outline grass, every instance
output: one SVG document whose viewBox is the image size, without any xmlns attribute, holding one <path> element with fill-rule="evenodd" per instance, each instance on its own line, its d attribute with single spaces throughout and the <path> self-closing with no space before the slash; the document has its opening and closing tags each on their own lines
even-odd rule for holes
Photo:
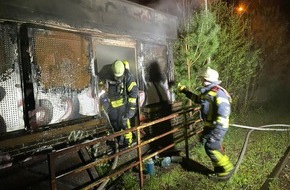
<svg viewBox="0 0 290 190">
<path fill-rule="evenodd" d="M 247 149 L 237 173 L 227 182 L 215 182 L 207 178 L 206 176 L 196 172 L 186 170 L 179 164 L 172 164 L 172 168 L 165 170 L 163 169 L 157 170 L 156 175 L 150 178 L 145 180 L 144 186 L 144 190 L 187 190 L 191 189 L 202 190 L 219 190 L 223 189 L 228 190 L 255 190 L 261 187 L 287 148 L 290 144 L 290 132 L 264 131 L 255 131 L 251 133 L 249 142 L 247 145 Z M 279 123 L 290 124 L 290 117 L 285 112 L 285 115 L 272 113 L 267 113 L 260 109 L 246 116 L 233 117 L 237 124 L 253 126 L 257 127 L 262 125 Z M 239 157 L 246 135 L 249 130 L 245 129 L 231 127 L 224 140 L 225 151 L 233 163 L 236 163 Z M 203 148 L 200 144 L 190 149 L 190 158 L 195 161 L 211 169 L 212 169 L 212 165 Z M 122 189 L 139 189 L 139 180 L 135 173 L 127 173 Z M 275 179 L 270 185 L 270 190 L 284 190 L 279 185 L 279 179 Z M 197 141 L 197 137 L 193 137 L 191 141 Z M 184 146 L 181 142 L 178 146 Z"/>
</svg>

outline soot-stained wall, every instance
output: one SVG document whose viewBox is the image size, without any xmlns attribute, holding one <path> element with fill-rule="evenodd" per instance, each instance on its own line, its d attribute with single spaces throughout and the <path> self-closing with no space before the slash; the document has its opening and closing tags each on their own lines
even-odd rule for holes
<svg viewBox="0 0 290 190">
<path fill-rule="evenodd" d="M 25 1 L 19 0 L 0 1 L 0 19 L 13 20 L 35 23 L 40 23 L 48 25 L 54 25 L 76 29 L 81 29 L 89 31 L 102 32 L 114 34 L 135 36 L 137 38 L 147 40 L 160 41 L 164 41 L 164 39 L 175 39 L 177 34 L 177 21 L 176 17 L 162 13 L 144 6 L 139 5 L 127 1 L 119 0 L 62 0 L 61 2 L 58 0 L 27 0 Z"/>
<path fill-rule="evenodd" d="M 159 101 L 172 101 L 172 95 L 169 89 L 169 84 L 173 79 L 172 41 L 176 40 L 177 32 L 177 21 L 176 17 L 142 6 L 123 0 L 77 0 L 64 0 L 60 2 L 56 0 L 28 0 L 24 2 L 20 0 L 0 1 L 0 22 L 16 27 L 14 33 L 10 35 L 14 38 L 21 37 L 18 41 L 14 40 L 16 56 L 15 66 L 20 65 L 21 69 L 18 73 L 17 77 L 19 81 L 13 86 L 17 86 L 17 101 L 16 110 L 22 110 L 16 113 L 25 115 L 17 117 L 21 120 L 28 120 L 30 116 L 34 114 L 45 122 L 37 125 L 52 124 L 81 117 L 79 115 L 70 117 L 65 112 L 72 113 L 75 106 L 78 113 L 83 111 L 80 105 L 74 104 L 76 99 L 81 95 L 85 96 L 89 94 L 96 94 L 96 77 L 93 72 L 95 64 L 102 53 L 101 49 L 96 47 L 106 47 L 110 46 L 120 51 L 113 51 L 109 53 L 110 59 L 104 60 L 127 59 L 117 54 L 123 49 L 130 49 L 130 66 L 138 82 L 140 91 L 147 96 L 141 106 L 155 103 Z M 10 124 L 11 130 L 30 129 L 31 122 L 26 121 L 25 125 L 21 122 Z M 55 104 L 51 105 L 42 99 L 48 99 L 47 93 L 60 95 L 50 99 Z M 52 107 L 58 108 L 61 112 L 49 112 L 48 117 L 44 112 Z M 98 113 L 95 109 L 83 115 L 92 115 Z M 86 99 L 91 101 L 90 105 L 96 104 L 90 95 Z M 37 112 L 33 112 L 40 107 L 44 108 Z M 2 39 L 7 42 L 7 36 Z M 11 96 L 13 92 L 7 92 Z"/>
</svg>

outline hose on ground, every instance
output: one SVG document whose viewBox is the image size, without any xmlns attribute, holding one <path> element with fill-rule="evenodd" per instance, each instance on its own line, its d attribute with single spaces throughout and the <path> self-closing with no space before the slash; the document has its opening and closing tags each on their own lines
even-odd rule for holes
<svg viewBox="0 0 290 190">
<path fill-rule="evenodd" d="M 284 132 L 286 131 L 290 131 L 290 128 L 289 129 L 285 128 L 277 128 L 279 129 L 271 128 L 268 127 L 272 127 L 290 127 L 290 126 L 290 125 L 282 124 L 275 124 L 265 125 L 258 127 L 254 127 L 241 125 L 235 124 L 230 124 L 230 126 L 242 128 L 249 129 L 251 130 L 248 132 L 243 145 L 242 150 L 240 154 L 237 162 L 236 163 L 233 173 L 235 173 L 237 172 L 239 167 L 241 163 L 247 148 L 248 143 L 250 134 L 254 131 L 256 130 L 263 131 L 280 131 Z"/>
<path fill-rule="evenodd" d="M 265 131 L 286 131 L 290 130 L 290 129 L 283 128 L 282 130 L 282 128 L 278 129 L 272 128 L 263 128 L 266 127 L 290 127 L 290 125 L 282 124 L 274 124 L 268 125 L 257 127 L 246 126 L 242 125 L 234 124 L 230 124 L 230 126 L 232 126 L 242 128 L 254 130 Z"/>
</svg>

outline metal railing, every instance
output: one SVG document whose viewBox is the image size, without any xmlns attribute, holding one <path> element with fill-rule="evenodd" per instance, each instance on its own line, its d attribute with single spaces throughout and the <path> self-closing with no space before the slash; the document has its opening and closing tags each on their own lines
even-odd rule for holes
<svg viewBox="0 0 290 190">
<path fill-rule="evenodd" d="M 53 151 L 48 154 L 48 160 L 50 179 L 51 190 L 57 190 L 57 181 L 65 177 L 76 175 L 93 167 L 106 162 L 114 158 L 125 154 L 133 150 L 137 150 L 137 160 L 132 162 L 124 167 L 118 169 L 99 179 L 95 180 L 91 179 L 90 183 L 83 186 L 79 189 L 92 189 L 98 186 L 102 183 L 114 177 L 118 176 L 128 170 L 133 168 L 137 166 L 139 167 L 139 179 L 140 189 L 142 189 L 144 184 L 143 163 L 150 158 L 155 156 L 175 146 L 176 142 L 174 142 L 150 154 L 143 154 L 142 148 L 150 143 L 166 136 L 171 135 L 178 132 L 182 132 L 184 136 L 186 157 L 187 158 L 189 157 L 188 144 L 188 137 L 197 132 L 189 133 L 188 131 L 189 125 L 194 125 L 201 121 L 195 117 L 198 112 L 198 108 L 189 108 L 159 119 L 146 123 L 140 125 L 126 130 L 114 133 L 106 136 L 91 140 L 65 148 L 58 150 Z M 106 156 L 101 159 L 96 160 L 92 160 L 88 162 L 83 165 L 65 172 L 59 173 L 56 170 L 56 160 L 60 157 L 66 154 L 79 151 L 83 148 L 95 145 L 95 144 L 109 140 L 128 133 L 129 132 L 136 132 L 137 141 L 136 145 L 128 148 L 121 151 L 118 151 L 111 155 Z M 141 140 L 141 131 L 146 128 L 152 127 L 156 124 L 171 120 L 181 118 L 182 122 L 179 123 L 170 130 L 160 135 L 151 138 L 147 140 Z"/>
</svg>

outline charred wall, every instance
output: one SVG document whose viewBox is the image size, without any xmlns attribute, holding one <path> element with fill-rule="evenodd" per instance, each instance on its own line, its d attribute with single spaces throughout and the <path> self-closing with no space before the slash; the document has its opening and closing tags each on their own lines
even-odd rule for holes
<svg viewBox="0 0 290 190">
<path fill-rule="evenodd" d="M 162 100 L 173 101 L 170 89 L 170 84 L 173 80 L 173 70 L 172 41 L 176 38 L 177 26 L 175 17 L 125 1 L 85 0 L 77 1 L 72 0 L 58 1 L 30 0 L 26 1 L 12 0 L 6 2 L 0 1 L 0 78 L 1 106 L 0 110 L 1 120 L 0 148 L 2 153 L 8 152 L 13 155 L 26 155 L 36 151 L 44 146 L 52 146 L 67 141 L 71 133 L 79 131 L 87 131 L 82 127 L 87 124 L 75 125 L 75 123 L 86 123 L 94 119 L 103 119 L 99 106 L 98 93 L 98 72 L 102 66 L 109 65 L 116 59 L 129 59 L 130 67 L 138 82 L 140 92 L 139 103 L 140 113 L 142 106 L 154 103 L 151 99 L 158 102 Z M 102 122 L 87 125 L 89 136 L 94 135 L 98 128 L 102 128 L 106 124 Z M 156 83 L 163 92 L 161 97 L 157 91 L 151 93 L 152 82 Z M 51 132 L 57 135 L 47 135 L 43 144 L 43 135 Z M 148 94 L 155 94 L 153 97 L 148 98 Z M 31 139 L 31 134 L 38 134 Z M 20 152 L 15 151 L 22 147 Z M 135 120 L 139 120 L 138 115 Z M 60 132 L 54 133 L 55 130 Z"/>
<path fill-rule="evenodd" d="M 52 0 L 48 1 L 44 0 L 26 0 L 25 2 L 20 0 L 12 0 L 8 1 L 0 1 L 0 19 L 11 20 L 18 20 L 22 22 L 39 23 L 47 25 L 55 25 L 74 29 L 122 35 L 127 35 L 147 41 L 150 40 L 162 42 L 167 39 L 175 39 L 177 34 L 177 21 L 176 17 L 162 13 L 144 6 L 138 5 L 129 1 L 119 0 L 76 0 L 64 0 L 60 2 L 57 0 Z"/>
</svg>

